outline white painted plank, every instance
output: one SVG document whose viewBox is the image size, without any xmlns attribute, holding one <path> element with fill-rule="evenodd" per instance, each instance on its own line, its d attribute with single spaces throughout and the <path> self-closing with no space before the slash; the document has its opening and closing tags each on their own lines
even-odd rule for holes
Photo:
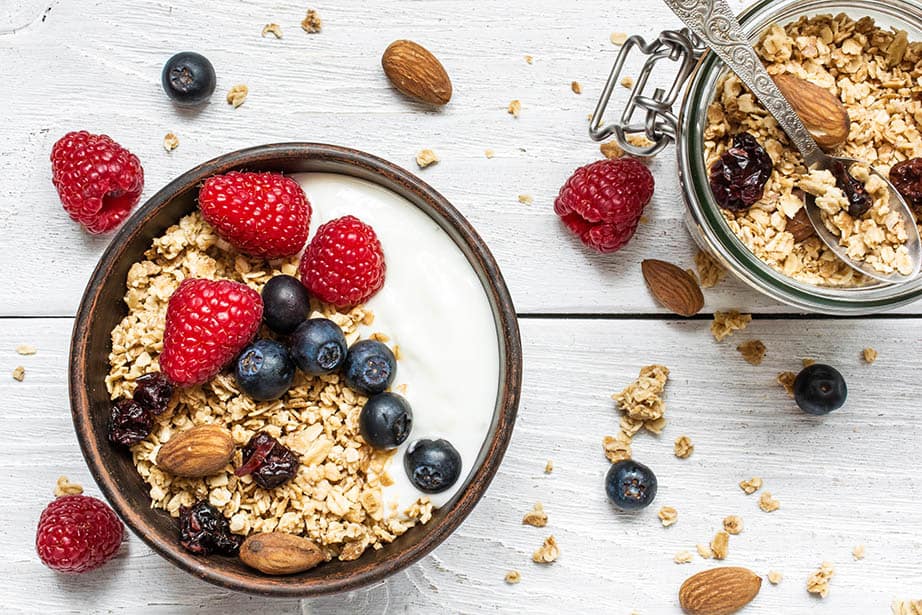
<svg viewBox="0 0 922 615">
<path fill-rule="evenodd" d="M 922 487 L 917 462 L 922 430 L 917 379 L 922 363 L 909 349 L 922 345 L 922 336 L 914 319 L 819 321 L 758 320 L 744 333 L 719 345 L 710 338 L 706 321 L 571 320 L 522 320 L 525 355 L 524 398 L 512 443 L 497 478 L 467 522 L 425 561 L 373 589 L 304 603 L 306 613 L 463 612 L 554 612 L 576 602 L 587 612 L 679 614 L 674 593 L 685 577 L 712 564 L 701 560 L 680 567 L 670 561 L 675 552 L 710 540 L 725 514 L 742 515 L 745 532 L 731 538 L 727 564 L 748 566 L 761 574 L 775 568 L 786 575 L 780 587 L 767 585 L 746 613 L 885 613 L 893 597 L 922 598 L 922 542 L 916 522 Z M 68 319 L 0 320 L 0 432 L 5 436 L 0 452 L 0 518 L 1 604 L 23 612 L 116 611 L 152 604 L 152 612 L 236 612 L 267 604 L 282 613 L 296 611 L 295 602 L 266 602 L 217 590 L 174 569 L 132 536 L 122 557 L 99 572 L 78 578 L 63 578 L 42 567 L 33 552 L 34 526 L 59 474 L 66 474 L 95 493 L 71 429 L 66 387 Z M 609 395 L 634 379 L 640 366 L 659 361 L 673 368 L 667 396 L 669 426 L 660 438 L 640 434 L 635 440 L 635 457 L 651 466 L 661 479 L 655 506 L 636 515 L 618 515 L 605 501 L 601 480 L 609 465 L 601 453 L 600 438 L 616 431 L 617 420 Z M 801 415 L 773 380 L 778 371 L 797 368 L 805 356 L 827 361 L 841 368 L 851 388 L 847 407 L 823 420 Z M 756 497 L 743 495 L 738 480 L 758 474 L 783 506 L 771 515 L 758 511 Z M 805 593 L 805 578 L 824 559 L 836 564 L 829 598 L 818 600 Z M 769 352 L 763 365 L 755 368 L 741 361 L 734 344 L 753 336 L 764 340 Z M 531 553 L 550 532 L 559 539 L 562 556 L 546 568 L 530 562 Z M 551 520 L 544 530 L 520 525 L 521 516 L 537 499 L 543 502 Z M 697 446 L 691 458 L 681 461 L 672 455 L 672 440 L 687 433 Z M 679 510 L 679 523 L 668 529 L 660 528 L 655 509 L 670 504 Z M 869 344 L 881 351 L 877 364 L 864 365 L 857 354 Z M 501 578 L 509 568 L 522 571 L 522 584 L 508 587 Z M 21 342 L 37 346 L 38 354 L 24 358 L 13 351 Z M 27 367 L 25 382 L 16 382 L 8 375 L 17 364 Z M 853 562 L 851 548 L 865 542 L 867 559 Z M 554 459 L 554 473 L 542 474 L 547 458 Z"/>
<path fill-rule="evenodd" d="M 28 27 L 0 37 L 0 58 L 8 83 L 0 109 L 0 279 L 15 280 L 17 292 L 5 296 L 0 315 L 73 315 L 86 280 L 108 239 L 89 237 L 64 215 L 50 181 L 48 155 L 53 142 L 70 129 L 106 132 L 138 154 L 146 168 L 146 198 L 183 171 L 214 156 L 246 146 L 278 141 L 309 140 L 336 143 L 367 150 L 413 169 L 417 150 L 432 147 L 443 161 L 419 173 L 470 218 L 496 254 L 520 312 L 660 313 L 641 282 L 640 259 L 657 256 L 690 267 L 694 249 L 683 222 L 684 209 L 671 148 L 651 163 L 658 189 L 647 213 L 649 221 L 625 250 L 609 256 L 592 255 L 562 228 L 551 208 L 559 187 L 574 168 L 600 157 L 586 133 L 587 119 L 617 51 L 607 40 L 614 30 L 652 36 L 679 23 L 661 3 L 620 0 L 585 0 L 575 3 L 527 0 L 473 4 L 459 0 L 314 3 L 325 22 L 322 34 L 307 36 L 298 25 L 306 6 L 302 1 L 227 3 L 216 0 L 180 3 L 122 0 L 100 3 L 61 0 Z M 403 99 L 389 87 L 378 61 L 388 42 L 403 36 L 421 41 L 440 57 L 454 80 L 455 98 L 443 111 L 431 111 Z M 177 111 L 160 90 L 159 74 L 165 59 L 188 46 L 206 53 L 217 67 L 219 86 L 211 104 L 199 112 Z M 708 309 L 743 306 L 762 312 L 791 311 L 730 280 L 708 294 Z M 248 83 L 251 96 L 236 111 L 223 102 L 224 92 L 235 83 Z M 0 7 L 0 14 L 35 15 L 46 6 L 17 0 Z M 282 25 L 284 39 L 260 38 L 261 27 L 272 20 Z M 180 148 L 167 155 L 160 143 L 167 130 L 180 136 Z M 522 100 L 522 115 L 516 120 L 504 110 L 510 99 Z M 581 97 L 569 91 L 573 79 L 584 85 Z M 531 206 L 517 202 L 519 193 L 535 197 Z M 485 147 L 497 152 L 491 161 L 483 155 Z M 616 98 L 622 102 L 628 91 L 619 87 Z"/>
</svg>

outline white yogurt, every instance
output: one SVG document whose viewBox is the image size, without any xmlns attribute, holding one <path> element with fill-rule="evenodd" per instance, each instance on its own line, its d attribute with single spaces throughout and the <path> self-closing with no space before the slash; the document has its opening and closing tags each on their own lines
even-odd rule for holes
<svg viewBox="0 0 922 615">
<path fill-rule="evenodd" d="M 461 477 L 450 490 L 429 495 L 435 507 L 445 504 L 457 492 L 471 471 L 490 428 L 499 388 L 499 353 L 496 327 L 485 290 L 463 253 L 435 222 L 406 199 L 371 182 L 336 174 L 310 173 L 292 175 L 303 188 L 312 206 L 311 237 L 322 222 L 352 214 L 373 227 L 382 245 L 386 262 L 385 286 L 366 304 L 375 314 L 374 324 L 361 333 L 363 337 L 375 331 L 389 335 L 391 345 L 398 344 L 401 354 L 394 385 L 406 384 L 406 397 L 413 409 L 412 434 L 391 459 L 388 471 L 395 484 L 383 489 L 388 511 L 394 501 L 401 512 L 423 494 L 411 484 L 402 465 L 407 445 L 420 438 L 445 438 L 459 451 L 462 461 Z"/>
</svg>

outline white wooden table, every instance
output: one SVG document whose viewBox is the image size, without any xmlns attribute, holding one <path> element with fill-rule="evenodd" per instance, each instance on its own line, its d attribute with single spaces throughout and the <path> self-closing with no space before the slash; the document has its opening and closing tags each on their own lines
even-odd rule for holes
<svg viewBox="0 0 922 615">
<path fill-rule="evenodd" d="M 658 187 L 642 228 L 627 249 L 609 257 L 589 254 L 561 227 L 552 211 L 553 197 L 571 170 L 600 156 L 586 135 L 587 118 L 615 53 L 608 36 L 613 30 L 652 35 L 679 24 L 659 2 L 618 0 L 468 2 L 460 0 L 317 1 L 324 32 L 309 37 L 298 26 L 307 6 L 302 0 L 108 0 L 1 0 L 0 5 L 0 226 L 0 434 L 0 602 L 3 612 L 62 612 L 229 613 L 261 609 L 268 613 L 519 612 L 678 613 L 676 590 L 684 578 L 715 563 L 674 564 L 673 554 L 709 541 L 727 514 L 742 515 L 746 530 L 731 539 L 727 564 L 784 573 L 780 586 L 767 584 L 746 613 L 886 613 L 893 598 L 922 598 L 922 478 L 918 475 L 922 427 L 919 379 L 922 305 L 906 308 L 897 315 L 857 320 L 803 318 L 728 279 L 706 294 L 706 311 L 736 307 L 757 315 L 748 330 L 718 346 L 709 335 L 707 318 L 676 322 L 650 299 L 641 279 L 639 260 L 654 256 L 690 267 L 694 249 L 682 223 L 683 209 L 670 149 L 651 163 Z M 145 197 L 194 164 L 240 147 L 278 141 L 309 140 L 354 146 L 411 168 L 417 150 L 432 147 L 443 161 L 419 174 L 452 201 L 479 230 L 499 260 L 521 316 L 525 363 L 523 400 L 515 433 L 501 470 L 478 508 L 457 532 L 423 562 L 369 590 L 308 601 L 270 601 L 217 589 L 178 571 L 131 535 L 118 559 L 96 573 L 67 578 L 42 567 L 34 552 L 34 527 L 59 475 L 65 474 L 97 496 L 71 427 L 66 384 L 68 343 L 74 312 L 86 280 L 108 239 L 88 236 L 63 213 L 50 181 L 48 157 L 53 141 L 73 128 L 107 133 L 139 155 L 146 171 Z M 600 452 L 601 436 L 616 433 L 617 417 L 610 397 L 654 361 L 673 369 L 668 392 L 668 426 L 662 437 L 637 436 L 633 454 L 656 469 L 661 485 L 654 507 L 635 515 L 618 515 L 606 504 L 601 480 L 609 465 Z M 445 110 L 432 111 L 409 102 L 391 90 L 379 67 L 380 52 L 397 37 L 417 40 L 437 53 L 453 79 L 456 95 Z M 773 380 L 778 371 L 798 369 L 803 356 L 838 365 L 849 381 L 847 408 L 820 421 L 800 413 Z M 160 91 L 159 74 L 166 57 L 187 47 L 207 54 L 218 71 L 218 89 L 211 104 L 199 112 L 179 112 Z M 781 502 L 780 511 L 764 514 L 736 483 L 758 475 Z M 825 559 L 837 565 L 829 597 L 821 601 L 805 592 L 806 577 Z M 549 532 L 557 536 L 563 554 L 549 567 L 530 563 L 531 553 Z M 764 340 L 769 352 L 760 368 L 743 363 L 734 345 L 751 337 Z M 551 518 L 545 530 L 521 525 L 521 517 L 539 499 Z M 250 98 L 236 111 L 222 101 L 228 87 L 247 83 Z M 683 433 L 691 436 L 697 449 L 687 461 L 672 456 L 672 440 Z M 661 504 L 678 508 L 679 522 L 664 530 L 655 516 Z M 168 155 L 160 143 L 168 130 L 179 135 L 180 147 Z M 880 350 L 878 363 L 865 366 L 858 355 L 866 345 Z M 282 25 L 284 39 L 259 37 L 268 22 Z M 507 586 L 502 577 L 511 568 L 522 572 L 521 584 Z M 523 101 L 518 120 L 505 112 L 511 99 Z M 854 562 L 851 550 L 866 543 L 867 559 Z M 34 357 L 15 354 L 20 343 L 37 347 Z M 9 376 L 21 364 L 27 370 L 23 383 Z M 535 197 L 532 206 L 518 202 L 519 193 Z M 582 83 L 583 95 L 571 93 L 572 80 Z M 552 475 L 542 473 L 548 458 L 555 462 Z"/>
</svg>

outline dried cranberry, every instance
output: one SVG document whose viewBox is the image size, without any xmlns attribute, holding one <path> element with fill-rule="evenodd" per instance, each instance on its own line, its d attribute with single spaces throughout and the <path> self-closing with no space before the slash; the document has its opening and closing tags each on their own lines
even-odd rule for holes
<svg viewBox="0 0 922 615">
<path fill-rule="evenodd" d="M 173 386 L 161 372 L 153 372 L 140 377 L 136 381 L 136 388 L 133 397 L 135 401 L 152 414 L 158 415 L 164 412 L 167 408 L 173 392 Z"/>
<path fill-rule="evenodd" d="M 862 182 L 852 177 L 843 163 L 836 161 L 832 167 L 832 173 L 836 180 L 837 187 L 844 192 L 849 203 L 848 211 L 849 215 L 855 218 L 862 216 L 870 209 L 872 202 Z"/>
<path fill-rule="evenodd" d="M 108 427 L 108 438 L 112 443 L 124 446 L 130 446 L 139 442 L 149 435 L 153 426 L 153 416 L 144 408 L 132 399 L 121 399 L 113 406 Z"/>
<path fill-rule="evenodd" d="M 298 467 L 298 458 L 293 452 L 266 433 L 260 432 L 251 438 L 242 451 L 242 465 L 235 470 L 235 475 L 240 476 L 251 474 L 255 483 L 265 489 L 270 489 L 278 486 L 294 477 Z"/>
<path fill-rule="evenodd" d="M 205 501 L 199 501 L 190 508 L 180 507 L 179 525 L 180 529 L 179 542 L 186 550 L 199 555 L 208 555 L 215 553 L 226 555 L 236 555 L 243 540 L 242 536 L 231 534 L 228 521 L 218 510 Z"/>
<path fill-rule="evenodd" d="M 761 199 L 764 192 L 764 187 L 773 170 L 772 160 L 765 150 L 751 134 L 743 132 L 736 135 L 733 140 L 733 146 L 710 167 L 710 187 L 719 206 L 730 211 L 744 211 Z"/>
<path fill-rule="evenodd" d="M 914 158 L 899 163 L 891 168 L 889 176 L 891 181 L 906 201 L 908 205 L 914 209 L 918 215 L 922 215 L 922 158 Z"/>
</svg>

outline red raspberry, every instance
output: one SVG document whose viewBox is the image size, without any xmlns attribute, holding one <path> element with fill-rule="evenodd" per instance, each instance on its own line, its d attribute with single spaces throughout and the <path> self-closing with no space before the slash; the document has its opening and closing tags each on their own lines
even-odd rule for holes
<svg viewBox="0 0 922 615">
<path fill-rule="evenodd" d="M 654 189 L 654 179 L 649 170 L 637 160 L 630 157 L 595 162 L 577 169 L 562 187 L 555 202 L 554 209 L 568 228 L 580 237 L 583 243 L 603 253 L 618 251 L 633 237 L 644 208 L 651 199 Z"/>
<path fill-rule="evenodd" d="M 104 233 L 119 225 L 129 214 L 140 198 L 144 183 L 143 170 L 137 157 L 105 135 L 95 135 L 84 131 L 68 133 L 54 144 L 51 154 L 53 181 L 64 208 L 72 219 L 84 225 L 91 234 Z"/>
<path fill-rule="evenodd" d="M 95 498 L 82 495 L 66 495 L 58 498 L 51 502 L 41 514 L 36 535 L 36 549 L 40 559 L 48 568 L 67 573 L 81 573 L 95 569 L 114 557 L 123 539 L 124 527 L 109 505 Z"/>
<path fill-rule="evenodd" d="M 383 286 L 386 266 L 381 245 L 373 229 L 354 216 L 345 216 L 330 221 L 320 226 L 304 253 L 299 268 L 301 281 L 314 295 L 323 301 L 339 307 L 355 306 L 366 301 Z"/>
<path fill-rule="evenodd" d="M 262 318 L 263 305 L 259 293 L 243 284 L 227 280 L 185 279 L 172 295 L 167 306 L 162 352 L 159 359 L 161 372 L 173 383 L 182 386 L 204 383 L 217 374 L 247 345 L 257 332 Z"/>
<path fill-rule="evenodd" d="M 199 206 L 203 216 L 215 229 L 218 234 L 241 252 L 254 256 L 270 259 L 293 256 L 302 250 L 307 240 L 311 213 L 311 207 L 300 185 L 291 178 L 275 173 L 231 172 L 207 178 L 199 193 Z"/>
</svg>

